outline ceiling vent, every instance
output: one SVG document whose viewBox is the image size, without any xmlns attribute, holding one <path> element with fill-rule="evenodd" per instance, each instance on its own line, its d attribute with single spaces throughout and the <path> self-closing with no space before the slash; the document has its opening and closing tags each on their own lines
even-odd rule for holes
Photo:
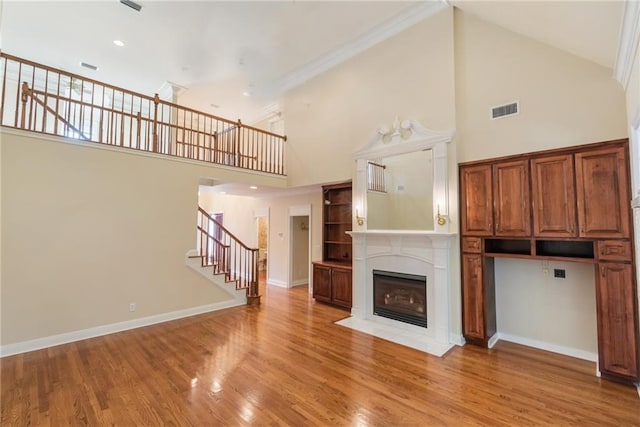
<svg viewBox="0 0 640 427">
<path fill-rule="evenodd" d="M 491 108 L 491 119 L 493 120 L 509 116 L 516 115 L 519 113 L 519 102 L 517 101 L 505 105 L 497 106 Z"/>
<path fill-rule="evenodd" d="M 99 70 L 98 69 L 98 67 L 94 65 L 88 63 L 82 62 L 81 61 L 80 66 L 81 66 L 88 69 L 95 71 Z"/>
<path fill-rule="evenodd" d="M 120 0 L 120 4 L 121 3 L 139 12 L 140 10 L 141 12 L 142 7 L 141 5 L 130 0 Z"/>
</svg>

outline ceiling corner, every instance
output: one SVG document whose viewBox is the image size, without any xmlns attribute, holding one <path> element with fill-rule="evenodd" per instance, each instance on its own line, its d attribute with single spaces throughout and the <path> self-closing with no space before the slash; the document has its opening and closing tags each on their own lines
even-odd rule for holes
<svg viewBox="0 0 640 427">
<path fill-rule="evenodd" d="M 365 33 L 361 36 L 322 56 L 276 80 L 271 86 L 274 93 L 282 94 L 344 62 L 362 52 L 391 37 L 444 9 L 451 6 L 447 0 L 423 1 L 415 6 L 409 7 L 395 16 Z"/>
</svg>

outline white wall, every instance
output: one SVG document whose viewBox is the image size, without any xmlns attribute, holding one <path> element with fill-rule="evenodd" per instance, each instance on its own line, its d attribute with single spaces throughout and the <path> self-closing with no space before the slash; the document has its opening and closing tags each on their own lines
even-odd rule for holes
<svg viewBox="0 0 640 427">
<path fill-rule="evenodd" d="M 186 252 L 195 247 L 198 181 L 202 176 L 211 176 L 212 168 L 181 161 L 160 159 L 133 153 L 91 148 L 85 144 L 69 144 L 58 138 L 46 138 L 4 129 L 1 134 L 2 220 L 1 322 L 2 346 L 205 305 L 227 300 L 229 296 L 186 266 L 184 259 Z M 129 303 L 137 303 L 136 312 L 129 312 Z"/>
<path fill-rule="evenodd" d="M 455 9 L 457 139 L 457 159 L 462 162 L 627 137 L 625 102 L 623 91 L 613 78 L 611 70 L 487 23 Z M 579 322 L 567 323 L 566 313 L 545 305 L 542 301 L 566 301 L 575 298 L 569 310 L 586 301 L 594 291 L 591 278 L 585 285 L 585 265 L 573 263 L 562 263 L 568 277 L 564 280 L 545 278 L 536 261 L 496 261 L 496 288 L 498 303 L 498 330 L 551 343 L 564 343 L 588 351 L 593 350 L 596 331 L 591 326 L 595 317 L 595 309 L 590 303 L 581 315 L 588 326 L 571 339 L 572 327 Z M 489 107 L 516 100 L 520 101 L 520 115 L 493 121 L 489 119 Z M 522 322 L 523 310 L 526 318 L 545 320 L 542 322 Z"/>
<path fill-rule="evenodd" d="M 446 9 L 364 52 L 344 63 L 285 94 L 283 102 L 288 138 L 287 154 L 289 181 L 292 186 L 343 181 L 352 178 L 355 167 L 351 152 L 371 141 L 379 127 L 391 124 L 397 115 L 401 119 L 415 119 L 434 130 L 451 130 L 455 126 L 453 50 L 453 9 Z"/>
<path fill-rule="evenodd" d="M 597 334 L 594 265 L 551 261 L 545 267 L 541 261 L 496 258 L 495 263 L 496 306 L 497 310 L 497 328 L 500 333 L 527 340 L 539 341 L 555 346 L 569 348 L 586 354 L 597 355 Z M 564 269 L 568 272 L 566 279 L 554 278 L 554 269 Z M 548 276 L 543 273 L 543 268 L 548 268 Z"/>
<path fill-rule="evenodd" d="M 456 9 L 456 96 L 458 143 L 458 162 L 468 161 L 627 137 L 624 91 L 612 77 L 612 70 L 487 23 Z M 489 119 L 490 107 L 516 100 L 520 101 L 520 115 L 493 121 Z"/>
</svg>

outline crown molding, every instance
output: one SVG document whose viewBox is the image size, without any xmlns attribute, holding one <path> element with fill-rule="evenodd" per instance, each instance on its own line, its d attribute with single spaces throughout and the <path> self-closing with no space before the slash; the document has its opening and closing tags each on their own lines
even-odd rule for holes
<svg viewBox="0 0 640 427">
<path fill-rule="evenodd" d="M 423 1 L 416 6 L 407 8 L 402 12 L 357 38 L 297 69 L 287 74 L 274 82 L 272 88 L 274 92 L 280 94 L 292 89 L 364 51 L 444 9 L 450 6 L 446 0 Z"/>
<path fill-rule="evenodd" d="M 249 124 L 255 124 L 267 120 L 282 116 L 282 108 L 278 102 L 273 102 L 263 107 L 258 114 L 253 117 L 246 122 Z"/>
<path fill-rule="evenodd" d="M 614 75 L 616 79 L 623 87 L 626 91 L 633 68 L 640 39 L 640 1 L 625 1 L 617 55 L 614 71 Z"/>
</svg>

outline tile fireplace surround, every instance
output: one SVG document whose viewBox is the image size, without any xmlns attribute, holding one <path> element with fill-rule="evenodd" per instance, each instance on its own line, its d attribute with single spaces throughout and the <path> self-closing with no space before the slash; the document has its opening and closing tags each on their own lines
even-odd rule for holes
<svg viewBox="0 0 640 427">
<path fill-rule="evenodd" d="M 452 336 L 450 328 L 451 286 L 450 248 L 456 234 L 443 232 L 402 230 L 376 230 L 374 231 L 354 231 L 350 233 L 353 240 L 353 302 L 351 317 L 335 322 L 339 325 L 347 327 L 441 357 L 456 344 L 461 344 L 461 337 Z M 373 269 L 427 276 L 427 327 L 425 328 L 379 316 L 373 314 Z"/>
</svg>

